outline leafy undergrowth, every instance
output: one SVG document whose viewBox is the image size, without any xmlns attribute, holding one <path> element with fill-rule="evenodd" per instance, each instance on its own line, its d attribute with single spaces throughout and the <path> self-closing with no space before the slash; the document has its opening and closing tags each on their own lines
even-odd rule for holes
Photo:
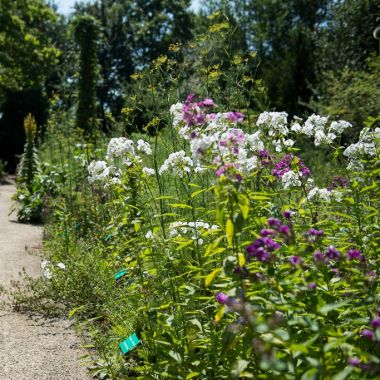
<svg viewBox="0 0 380 380">
<path fill-rule="evenodd" d="M 351 124 L 314 115 L 305 120 L 297 118 L 289 121 L 286 113 L 266 112 L 259 115 L 225 112 L 209 98 L 198 100 L 191 93 L 184 103 L 174 104 L 170 110 L 172 126 L 151 137 L 113 138 L 107 144 L 84 144 L 74 130 L 48 140 L 50 155 L 43 153 L 45 162 L 40 177 L 54 183 L 55 193 L 44 202 L 51 215 L 46 231 L 45 249 L 50 261 L 45 266 L 46 278 L 30 284 L 35 297 L 33 308 L 50 312 L 51 299 L 71 316 L 75 317 L 90 336 L 99 356 L 91 372 L 100 378 L 183 379 L 353 379 L 376 378 L 380 375 L 379 347 L 380 341 L 379 258 L 379 131 L 374 120 L 363 128 L 358 141 L 347 147 L 339 145 L 340 136 L 351 128 Z M 141 342 L 123 356 L 118 345 L 134 333 Z M 305 139 L 308 143 L 307 160 L 303 161 Z M 330 160 L 328 167 L 312 155 Z M 60 150 L 54 150 L 54 144 L 60 144 Z"/>
</svg>

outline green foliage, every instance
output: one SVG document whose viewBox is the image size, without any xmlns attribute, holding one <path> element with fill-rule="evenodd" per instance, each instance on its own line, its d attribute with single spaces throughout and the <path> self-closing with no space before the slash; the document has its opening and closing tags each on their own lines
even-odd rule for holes
<svg viewBox="0 0 380 380">
<path fill-rule="evenodd" d="M 380 105 L 380 57 L 373 56 L 367 60 L 367 66 L 362 69 L 351 69 L 347 68 L 339 73 L 330 72 L 326 74 L 323 83 L 325 87 L 323 97 L 319 96 L 312 103 L 312 107 L 316 109 L 321 113 L 331 115 L 335 118 L 341 118 L 349 121 L 358 126 L 362 126 L 368 116 L 376 117 L 379 115 Z"/>
<path fill-rule="evenodd" d="M 105 116 L 106 112 L 111 111 L 113 115 L 118 117 L 123 106 L 124 85 L 130 82 L 130 76 L 148 65 L 162 54 L 166 54 L 170 43 L 183 43 L 191 39 L 193 26 L 188 9 L 190 4 L 189 0 L 174 1 L 141 0 L 132 2 L 124 1 L 102 0 L 93 3 L 77 6 L 77 15 L 89 14 L 94 17 L 101 27 L 101 42 L 99 48 L 99 61 L 101 80 L 97 87 L 97 94 L 101 108 L 104 126 L 109 126 L 109 121 Z"/>
<path fill-rule="evenodd" d="M 50 80 L 60 56 L 60 50 L 55 47 L 54 39 L 57 16 L 47 4 L 42 0 L 21 1 L 5 0 L 0 2 L 0 136 L 0 157 L 8 162 L 7 168 L 10 172 L 14 172 L 17 162 L 15 156 L 22 153 L 24 144 L 23 119 L 28 113 L 32 113 L 36 118 L 39 124 L 43 126 L 46 121 L 48 104 L 46 98 L 45 86 Z"/>
<path fill-rule="evenodd" d="M 331 16 L 328 20 L 328 24 L 323 29 L 318 42 L 320 54 L 318 65 L 322 75 L 325 70 L 339 72 L 346 69 L 355 71 L 359 71 L 366 67 L 368 58 L 372 55 L 378 52 L 378 41 L 373 36 L 374 29 L 379 26 L 379 22 L 380 6 L 378 1 L 374 0 L 347 0 L 332 2 Z"/>
</svg>

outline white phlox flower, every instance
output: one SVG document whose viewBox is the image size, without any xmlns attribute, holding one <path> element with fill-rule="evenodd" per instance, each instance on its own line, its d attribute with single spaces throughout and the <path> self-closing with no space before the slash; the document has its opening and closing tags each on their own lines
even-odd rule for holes
<svg viewBox="0 0 380 380">
<path fill-rule="evenodd" d="M 259 127 L 265 127 L 268 131 L 268 136 L 279 136 L 277 135 L 286 136 L 289 132 L 287 124 L 287 120 L 288 114 L 285 112 L 264 112 L 260 114 L 256 124 Z"/>
<path fill-rule="evenodd" d="M 203 232 L 210 231 L 215 231 L 220 228 L 216 225 L 211 225 L 208 223 L 202 221 L 188 222 L 184 222 L 179 221 L 169 224 L 169 237 L 174 238 L 178 237 L 180 238 L 187 234 L 191 234 L 191 239 L 195 241 L 200 245 L 204 244 L 203 243 L 203 239 L 200 237 Z"/>
<path fill-rule="evenodd" d="M 176 128 L 178 128 L 181 123 L 182 125 L 183 106 L 183 104 L 181 103 L 175 103 L 177 104 L 173 104 L 170 108 L 170 113 L 172 117 L 173 121 L 173 126 Z"/>
<path fill-rule="evenodd" d="M 160 175 L 167 171 L 171 171 L 175 174 L 180 175 L 178 176 L 183 177 L 186 173 L 190 173 L 192 168 L 194 164 L 191 158 L 186 156 L 186 154 L 182 149 L 182 151 L 171 153 L 160 168 L 159 173 Z"/>
<path fill-rule="evenodd" d="M 301 178 L 300 174 L 290 170 L 282 175 L 281 179 L 284 189 L 288 189 L 292 187 L 297 187 L 301 186 Z"/>
<path fill-rule="evenodd" d="M 149 176 L 151 176 L 155 175 L 155 170 L 152 168 L 144 167 L 142 170 L 143 173 Z"/>
<path fill-rule="evenodd" d="M 315 187 L 308 192 L 307 199 L 312 202 L 316 202 L 320 201 L 325 202 L 330 202 L 333 200 L 340 202 L 342 198 L 342 196 L 341 192 L 334 190 L 329 190 L 325 188 L 321 188 Z"/>
<path fill-rule="evenodd" d="M 120 137 L 118 138 L 112 138 L 109 143 L 108 145 L 107 154 L 107 159 L 124 158 L 128 153 L 135 156 L 134 142 L 131 140 L 124 137 Z"/>
<path fill-rule="evenodd" d="M 140 138 L 137 142 L 137 150 L 146 154 L 147 155 L 151 155 L 152 153 L 151 147 L 149 143 L 141 139 Z"/>
</svg>

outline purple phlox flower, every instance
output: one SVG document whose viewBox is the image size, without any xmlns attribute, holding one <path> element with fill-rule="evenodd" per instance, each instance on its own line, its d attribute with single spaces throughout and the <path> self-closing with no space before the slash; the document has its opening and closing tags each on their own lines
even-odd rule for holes
<svg viewBox="0 0 380 380">
<path fill-rule="evenodd" d="M 342 188 L 347 188 L 349 185 L 349 180 L 346 178 L 341 177 L 337 176 L 334 176 L 332 181 L 328 189 L 328 190 L 332 191 L 331 190 L 339 187 Z"/>
<path fill-rule="evenodd" d="M 243 180 L 243 178 L 241 174 L 237 173 L 236 175 L 235 173 L 235 178 L 237 182 L 241 183 Z"/>
<path fill-rule="evenodd" d="M 186 98 L 185 103 L 185 104 L 189 104 L 193 102 L 193 101 L 196 97 L 196 94 L 194 93 L 189 93 Z"/>
<path fill-rule="evenodd" d="M 245 117 L 243 113 L 239 112 L 228 112 L 227 115 L 227 119 L 231 122 L 233 122 L 240 123 L 244 121 L 244 117 Z"/>
<path fill-rule="evenodd" d="M 361 331 L 360 334 L 363 338 L 370 340 L 373 340 L 375 338 L 375 334 L 372 330 L 366 329 L 365 329 Z"/>
<path fill-rule="evenodd" d="M 195 123 L 198 125 L 202 125 L 205 121 L 206 115 L 203 113 L 196 113 L 194 117 L 195 119 Z"/>
<path fill-rule="evenodd" d="M 215 298 L 218 303 L 225 305 L 227 304 L 229 300 L 229 296 L 226 294 L 222 292 L 220 292 L 216 294 Z"/>
<path fill-rule="evenodd" d="M 216 105 L 212 99 L 211 98 L 207 98 L 197 103 L 198 107 L 202 108 L 205 107 L 216 107 Z"/>
<path fill-rule="evenodd" d="M 271 218 L 273 217 L 267 219 L 267 221 L 268 225 L 273 228 L 278 229 L 282 224 L 282 223 L 279 219 L 275 218 Z"/>
<path fill-rule="evenodd" d="M 337 268 L 331 268 L 331 272 L 337 277 L 339 277 L 340 273 L 339 269 Z"/>
<path fill-rule="evenodd" d="M 302 264 L 302 260 L 300 256 L 294 255 L 296 256 L 291 256 L 289 260 L 291 264 L 295 266 L 300 265 Z"/>
<path fill-rule="evenodd" d="M 307 235 L 312 236 L 321 237 L 324 233 L 324 231 L 322 230 L 318 230 L 314 228 L 310 228 L 307 232 Z"/>
<path fill-rule="evenodd" d="M 349 357 L 347 360 L 347 364 L 348 364 L 355 367 L 359 366 L 361 362 L 359 358 L 355 357 Z"/>
<path fill-rule="evenodd" d="M 266 166 L 270 164 L 272 160 L 272 158 L 267 150 L 260 150 L 258 153 L 258 155 L 260 159 L 261 164 L 264 166 Z"/>
<path fill-rule="evenodd" d="M 283 175 L 291 170 L 296 171 L 297 171 L 297 169 L 301 176 L 308 176 L 310 173 L 310 168 L 306 167 L 302 160 L 298 157 L 294 156 L 291 154 L 285 154 L 274 167 L 272 171 L 272 175 L 276 176 L 280 179 L 281 179 Z M 293 160 L 296 158 L 298 160 Z"/>
<path fill-rule="evenodd" d="M 226 135 L 228 142 L 230 142 L 232 144 L 236 144 L 240 145 L 244 143 L 245 137 L 245 136 L 244 132 L 238 129 L 231 129 Z"/>
<path fill-rule="evenodd" d="M 275 231 L 272 229 L 262 229 L 260 233 L 261 236 L 264 237 L 265 237 L 275 234 Z"/>
<path fill-rule="evenodd" d="M 226 173 L 224 172 L 230 168 L 234 168 L 237 166 L 233 163 L 225 163 L 225 164 L 221 166 L 216 170 L 215 174 L 219 177 L 223 174 Z"/>
<path fill-rule="evenodd" d="M 365 257 L 363 255 L 359 250 L 355 249 L 349 249 L 347 253 L 347 258 L 350 260 L 358 260 L 362 262 L 365 261 Z"/>
<path fill-rule="evenodd" d="M 282 225 L 278 228 L 278 232 L 285 235 L 289 235 L 290 231 L 290 227 L 286 225 L 282 224 L 284 225 Z"/>
<path fill-rule="evenodd" d="M 293 211 L 289 210 L 285 210 L 283 213 L 284 218 L 289 219 L 291 219 L 294 213 Z"/>
<path fill-rule="evenodd" d="M 376 280 L 378 276 L 376 271 L 372 270 L 371 270 L 366 273 L 367 279 L 368 281 L 372 282 Z"/>
<path fill-rule="evenodd" d="M 313 259 L 316 263 L 320 263 L 325 261 L 325 258 L 322 252 L 320 251 L 316 251 L 313 255 Z"/>
<path fill-rule="evenodd" d="M 371 322 L 371 326 L 375 329 L 376 329 L 380 328 L 380 318 L 378 317 L 374 317 L 376 318 L 373 318 Z"/>
<path fill-rule="evenodd" d="M 269 261 L 271 257 L 271 253 L 281 247 L 279 243 L 268 237 L 262 237 L 257 239 L 250 245 L 246 247 L 246 251 L 249 258 L 253 257 L 260 261 L 265 262 Z"/>
<path fill-rule="evenodd" d="M 210 121 L 215 120 L 217 116 L 215 113 L 210 113 L 207 115 L 207 119 Z"/>
<path fill-rule="evenodd" d="M 198 137 L 198 133 L 194 131 L 192 133 L 191 131 L 190 138 L 193 139 L 194 139 Z"/>
<path fill-rule="evenodd" d="M 308 285 L 308 289 L 312 289 L 311 290 L 316 288 L 317 286 L 318 285 L 314 282 L 310 282 Z"/>
<path fill-rule="evenodd" d="M 341 254 L 335 247 L 331 245 L 327 250 L 326 255 L 329 259 L 336 260 L 341 256 Z"/>
</svg>

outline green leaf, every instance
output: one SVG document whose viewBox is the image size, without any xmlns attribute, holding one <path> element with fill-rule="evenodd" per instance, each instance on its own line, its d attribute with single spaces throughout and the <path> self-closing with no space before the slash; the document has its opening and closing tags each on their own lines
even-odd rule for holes
<svg viewBox="0 0 380 380">
<path fill-rule="evenodd" d="M 192 372 L 186 376 L 186 380 L 188 380 L 198 376 L 199 375 L 201 374 L 197 372 Z"/>
<path fill-rule="evenodd" d="M 245 219 L 248 217 L 249 211 L 249 200 L 244 194 L 240 194 L 238 199 L 239 207 L 242 213 L 243 218 Z"/>
<path fill-rule="evenodd" d="M 73 317 L 76 313 L 84 308 L 83 304 L 82 306 L 76 307 L 69 311 L 71 312 L 68 313 L 68 317 L 69 319 Z"/>
<path fill-rule="evenodd" d="M 307 371 L 302 375 L 301 380 L 317 380 L 318 378 L 318 369 L 316 368 L 312 368 Z"/>
<path fill-rule="evenodd" d="M 179 363 L 181 363 L 182 360 L 180 355 L 179 353 L 172 350 L 171 349 L 168 353 L 171 357 Z"/>
<path fill-rule="evenodd" d="M 172 204 L 168 204 L 173 208 L 189 209 L 192 209 L 192 207 L 186 204 L 176 203 L 174 204 L 173 202 Z"/>
<path fill-rule="evenodd" d="M 234 227 L 232 220 L 229 218 L 226 223 L 226 235 L 227 239 L 228 247 L 232 247 L 233 243 Z"/>
<path fill-rule="evenodd" d="M 238 359 L 234 364 L 231 370 L 231 376 L 234 378 L 238 378 L 242 372 L 246 369 L 249 363 L 249 361 L 241 359 Z"/>
<path fill-rule="evenodd" d="M 325 315 L 331 311 L 338 309 L 350 303 L 350 300 L 346 300 L 344 301 L 343 301 L 335 303 L 327 304 L 321 307 L 319 311 L 321 314 L 325 314 Z"/>
<path fill-rule="evenodd" d="M 333 375 L 332 380 L 343 380 L 347 378 L 351 373 L 354 369 L 355 368 L 351 366 L 347 366 L 346 368 L 334 376 Z"/>
<path fill-rule="evenodd" d="M 222 269 L 220 268 L 215 268 L 210 274 L 206 276 L 205 281 L 205 286 L 208 287 L 215 278 L 218 273 L 221 272 Z"/>
</svg>

